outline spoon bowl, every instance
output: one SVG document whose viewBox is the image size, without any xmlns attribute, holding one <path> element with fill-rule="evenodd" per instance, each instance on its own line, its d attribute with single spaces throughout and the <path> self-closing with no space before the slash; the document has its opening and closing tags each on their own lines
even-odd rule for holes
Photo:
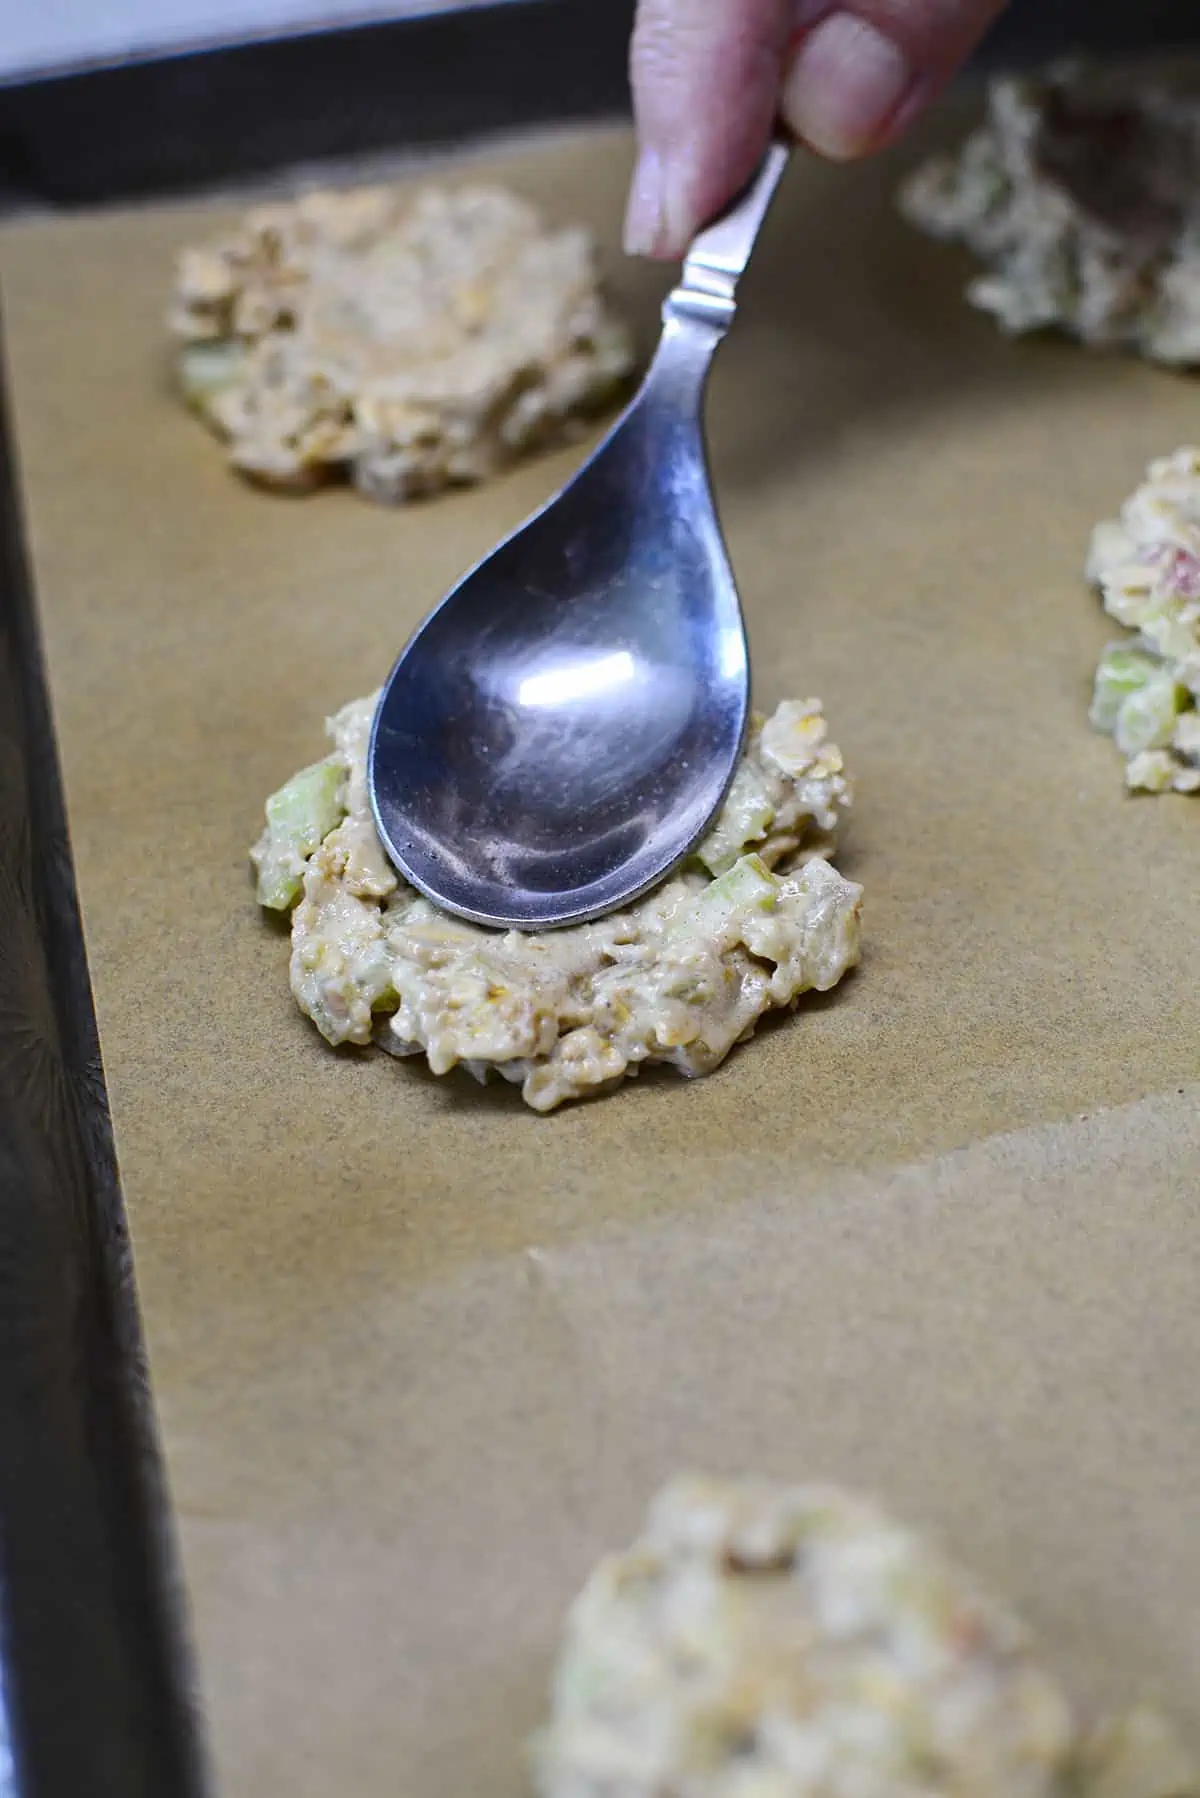
<svg viewBox="0 0 1200 1798">
<path fill-rule="evenodd" d="M 367 763 L 371 802 L 383 843 L 402 876 L 446 910 L 482 924 L 529 930 L 586 921 L 616 909 L 651 889 L 703 838 L 725 798 L 743 747 L 749 711 L 749 662 L 739 600 L 713 501 L 703 430 L 703 394 L 712 357 L 734 316 L 734 289 L 787 157 L 776 145 L 743 197 L 693 244 L 680 285 L 665 302 L 662 340 L 637 397 L 563 490 L 465 576 L 415 633 L 388 678 L 374 720 Z"/>
</svg>

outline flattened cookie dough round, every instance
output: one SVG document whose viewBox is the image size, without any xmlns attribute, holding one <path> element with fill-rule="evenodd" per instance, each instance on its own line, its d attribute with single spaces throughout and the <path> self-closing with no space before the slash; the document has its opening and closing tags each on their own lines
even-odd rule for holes
<svg viewBox="0 0 1200 1798">
<path fill-rule="evenodd" d="M 423 1055 L 438 1075 L 460 1064 L 482 1081 L 495 1074 L 519 1085 L 526 1103 L 543 1113 L 573 1099 L 610 1092 L 647 1063 L 666 1063 L 689 1077 L 711 1073 L 767 1012 L 791 1009 L 809 990 L 830 991 L 859 960 L 861 890 L 823 858 L 852 791 L 818 702 L 789 701 L 751 724 L 745 755 L 714 828 L 685 865 L 632 907 L 589 924 L 534 934 L 491 930 L 448 916 L 404 883 L 389 864 L 374 825 L 366 786 L 366 756 L 375 700 L 354 701 L 327 723 L 333 753 L 299 773 L 267 801 L 266 829 L 252 851 L 260 904 L 291 915 L 291 987 L 297 1003 L 330 1043 L 378 1044 L 396 1056 Z"/>
<path fill-rule="evenodd" d="M 527 202 L 501 188 L 322 191 L 251 211 L 229 235 L 180 254 L 170 316 L 180 384 L 188 402 L 224 442 L 233 467 L 267 487 L 302 492 L 332 478 L 346 478 L 375 501 L 396 503 L 483 478 L 510 460 L 567 432 L 574 421 L 607 404 L 618 392 L 635 364 L 630 334 L 603 297 L 593 243 L 582 229 L 549 230 Z"/>
<path fill-rule="evenodd" d="M 1022 1625 L 935 1550 L 872 1505 L 836 1490 L 683 1478 L 660 1494 L 634 1547 L 601 1563 L 573 1608 L 555 1684 L 552 1720 L 533 1750 L 541 1798 L 878 1798 L 1061 1798 L 1077 1732 L 1060 1687 L 1040 1668 Z"/>
<path fill-rule="evenodd" d="M 937 157 L 918 170 L 901 194 L 901 209 L 912 222 L 935 237 L 966 244 L 986 268 L 968 287 L 968 298 L 1012 334 L 1057 327 L 1091 347 L 1132 349 L 1154 362 L 1183 367 L 1200 365 L 1200 81 L 1195 63 L 1183 62 L 1151 73 L 1133 66 L 1054 68 L 1037 77 L 996 79 L 990 85 L 986 119 L 955 155 Z"/>
<path fill-rule="evenodd" d="M 1092 535 L 1086 573 L 1101 595 L 1105 611 L 1128 631 L 1126 637 L 1108 644 L 1096 670 L 1089 718 L 1095 729 L 1112 736 L 1125 758 L 1125 783 L 1132 792 L 1200 793 L 1200 449 L 1186 447 L 1149 465 L 1143 483 L 1127 498 L 1119 517 L 1099 524 Z"/>
</svg>

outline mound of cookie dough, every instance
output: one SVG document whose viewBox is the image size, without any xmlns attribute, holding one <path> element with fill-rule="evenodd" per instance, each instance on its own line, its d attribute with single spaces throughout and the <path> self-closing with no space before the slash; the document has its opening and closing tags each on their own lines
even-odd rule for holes
<svg viewBox="0 0 1200 1798">
<path fill-rule="evenodd" d="M 380 189 L 309 193 L 296 201 L 253 209 L 232 232 L 179 256 L 170 319 L 183 395 L 226 445 L 232 466 L 267 487 L 304 491 L 332 478 L 346 478 L 371 499 L 394 504 L 456 484 L 477 482 L 522 453 L 562 436 L 576 420 L 609 402 L 633 367 L 631 338 L 602 295 L 593 245 L 583 229 L 548 230 L 527 202 L 500 188 Z"/>
<path fill-rule="evenodd" d="M 934 1548 L 867 1502 L 837 1490 L 691 1478 L 677 1479 L 658 1497 L 633 1548 L 602 1561 L 573 1607 L 555 1682 L 551 1722 L 534 1744 L 534 1774 L 541 1798 L 864 1798 L 1162 1798 L 1195 1790 L 1196 1767 L 1163 1720 L 1138 1711 L 1093 1735 L 1083 1733 L 1058 1683 L 1040 1666 L 1023 1625 Z"/>
<path fill-rule="evenodd" d="M 754 719 L 744 757 L 717 825 L 686 867 L 627 910 L 594 923 L 538 934 L 493 931 L 449 917 L 403 882 L 387 859 L 375 829 L 365 782 L 368 739 L 376 700 L 372 697 L 344 707 L 327 725 L 334 752 L 298 775 L 267 802 L 267 827 L 252 853 L 261 905 L 292 914 L 291 987 L 298 1004 L 330 1043 L 377 1044 L 397 1056 L 424 1054 L 437 1075 L 462 1065 L 482 1081 L 494 1073 L 520 1085 L 525 1102 L 539 1112 L 614 1087 L 646 1063 L 663 1062 L 692 1077 L 712 1072 L 768 1011 L 790 1009 L 807 990 L 829 991 L 858 960 L 861 888 L 840 876 L 822 854 L 852 793 L 818 703 L 784 702 L 769 719 Z"/>
<path fill-rule="evenodd" d="M 1105 649 L 1096 674 L 1089 718 L 1096 729 L 1113 736 L 1126 761 L 1126 784 L 1133 791 L 1194 793 L 1200 789 L 1200 466 L 1200 449 L 1186 448 L 1151 464 L 1144 480 L 1126 502 L 1118 519 L 1101 523 L 1093 534 L 1087 564 L 1087 576 L 1100 592 L 1106 612 L 1132 634 Z"/>
<path fill-rule="evenodd" d="M 1036 78 L 993 80 L 989 90 L 986 121 L 955 155 L 936 158 L 913 175 L 901 193 L 901 209 L 912 222 L 937 238 L 966 244 L 987 267 L 968 287 L 968 298 L 1012 334 L 1057 326 L 1089 346 L 1131 349 L 1158 363 L 1183 367 L 1200 363 L 1200 82 L 1191 69 L 1158 76 L 1119 66 L 1112 70 L 1056 69 Z"/>
</svg>

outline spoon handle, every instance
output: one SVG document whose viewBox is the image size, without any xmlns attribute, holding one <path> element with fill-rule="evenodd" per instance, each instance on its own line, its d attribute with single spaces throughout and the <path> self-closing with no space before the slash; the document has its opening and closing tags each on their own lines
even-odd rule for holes
<svg viewBox="0 0 1200 1798">
<path fill-rule="evenodd" d="M 756 239 L 789 158 L 790 145 L 778 139 L 769 148 L 754 177 L 727 209 L 695 237 L 685 260 L 680 284 L 669 296 L 664 307 L 664 317 L 698 318 L 725 331 L 736 313 L 736 284 L 746 267 Z"/>
</svg>

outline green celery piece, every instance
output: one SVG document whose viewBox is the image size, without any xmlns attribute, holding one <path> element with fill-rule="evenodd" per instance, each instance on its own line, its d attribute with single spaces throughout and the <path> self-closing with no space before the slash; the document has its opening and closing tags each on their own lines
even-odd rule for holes
<svg viewBox="0 0 1200 1798">
<path fill-rule="evenodd" d="M 766 834 L 775 816 L 775 811 L 760 772 L 749 763 L 743 763 L 738 768 L 716 825 L 695 852 L 697 859 L 715 876 L 721 876 L 731 870 L 747 843 L 761 840 Z"/>
<path fill-rule="evenodd" d="M 178 362 L 178 378 L 185 398 L 193 405 L 201 405 L 236 380 L 247 359 L 245 347 L 237 340 L 226 339 L 217 341 L 188 344 L 180 351 Z"/>
<path fill-rule="evenodd" d="M 301 770 L 266 802 L 267 828 L 255 852 L 258 875 L 257 901 L 265 908 L 284 911 L 294 905 L 302 890 L 304 863 L 345 815 L 339 796 L 344 772 L 339 760 L 331 757 Z"/>
<path fill-rule="evenodd" d="M 1160 672 L 1160 663 L 1144 652 L 1119 643 L 1105 649 L 1096 671 L 1093 695 L 1089 717 L 1094 728 L 1106 734 L 1113 734 L 1124 702 L 1132 694 L 1139 691 Z"/>
<path fill-rule="evenodd" d="M 705 935 L 720 936 L 737 912 L 752 909 L 771 910 L 777 902 L 780 884 L 755 852 L 742 857 L 726 872 L 700 893 L 695 901 L 674 920 L 670 934 L 674 936 Z"/>
<path fill-rule="evenodd" d="M 1179 662 L 1196 650 L 1197 642 L 1195 630 L 1187 624 L 1168 606 L 1144 618 L 1140 625 L 1140 636 L 1162 660 Z"/>
<path fill-rule="evenodd" d="M 1180 690 L 1170 673 L 1160 671 L 1155 677 L 1128 694 L 1122 702 L 1117 718 L 1114 734 L 1118 747 L 1127 756 L 1148 750 L 1165 749 L 1170 743 L 1180 706 Z"/>
</svg>

